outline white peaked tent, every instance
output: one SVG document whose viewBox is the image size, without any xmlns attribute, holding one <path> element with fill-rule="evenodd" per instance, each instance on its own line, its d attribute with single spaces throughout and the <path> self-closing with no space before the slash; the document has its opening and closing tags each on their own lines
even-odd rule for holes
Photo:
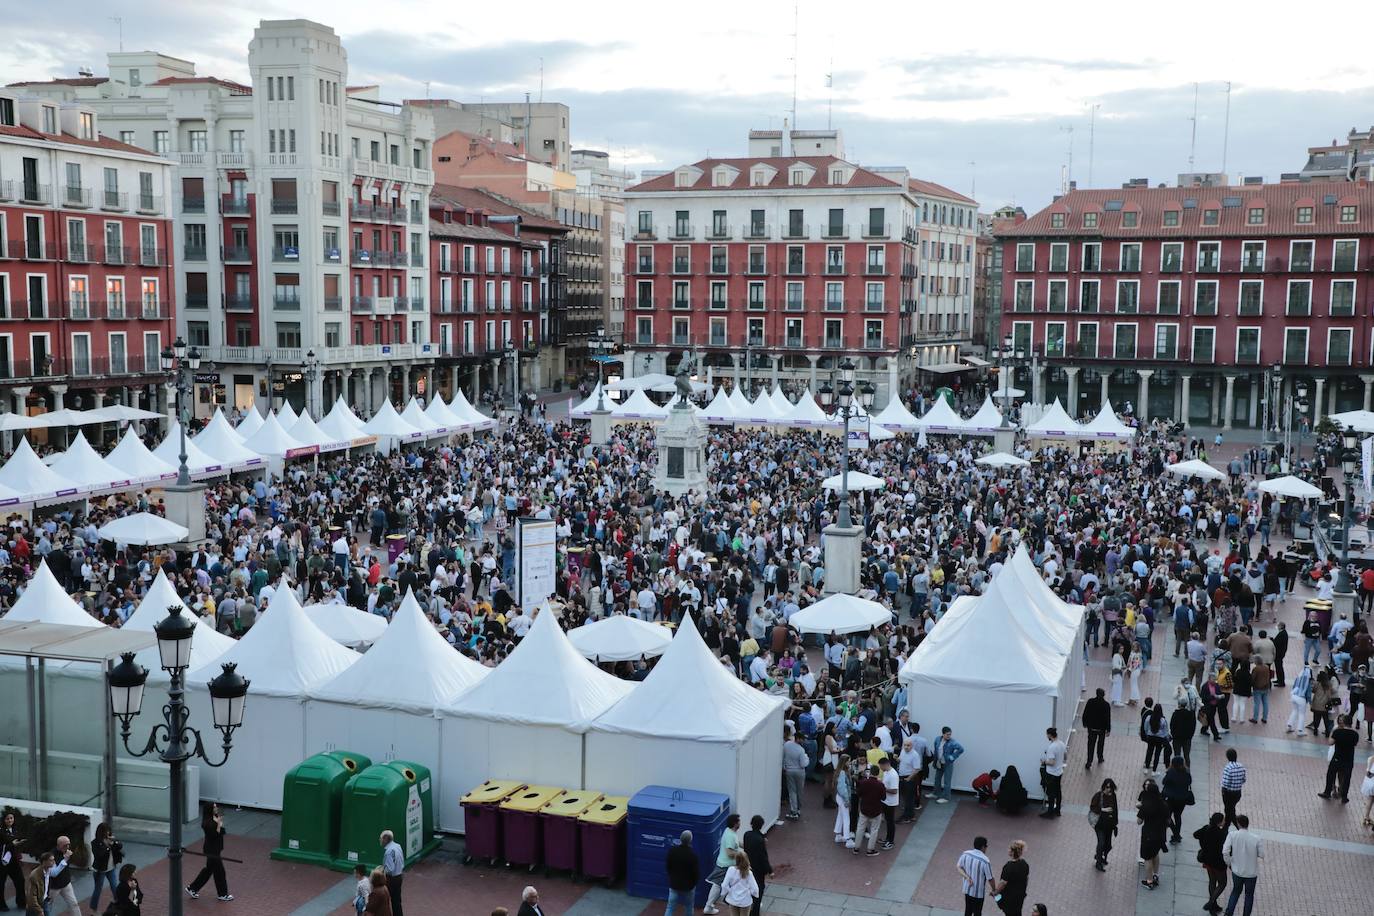
<svg viewBox="0 0 1374 916">
<path fill-rule="evenodd" d="M 425 434 L 402 418 L 395 410 L 388 399 L 382 405 L 371 419 L 363 427 L 367 434 L 377 436 L 389 449 L 391 444 L 421 440 Z"/>
<path fill-rule="evenodd" d="M 754 418 L 764 423 L 776 425 L 785 422 L 785 415 L 780 411 L 777 403 L 769 393 L 765 391 L 758 396 L 753 404 L 752 411 Z M 792 410 L 789 403 L 787 410 Z"/>
<path fill-rule="evenodd" d="M 148 482 L 157 480 L 175 478 L 178 466 L 169 463 L 154 455 L 142 442 L 130 426 L 126 430 L 117 445 L 106 457 L 106 462 L 133 481 Z"/>
<path fill-rule="evenodd" d="M 264 453 L 245 445 L 245 440 L 217 410 L 207 425 L 194 439 L 195 444 L 207 455 L 211 456 L 221 464 L 235 469 L 262 466 Z M 252 436 L 257 436 L 268 425 L 264 422 Z"/>
<path fill-rule="evenodd" d="M 768 396 L 772 405 L 773 409 L 779 420 L 786 420 L 792 412 L 794 406 L 783 391 L 780 386 L 775 386 L 772 391 Z"/>
<path fill-rule="evenodd" d="M 69 481 L 86 493 L 128 489 L 131 485 L 132 477 L 110 464 L 91 447 L 81 431 L 77 431 L 65 452 L 50 464 L 50 469 L 60 477 Z"/>
<path fill-rule="evenodd" d="M 249 406 L 236 429 L 241 439 L 245 439 L 255 433 L 262 425 L 265 419 L 255 406 Z"/>
<path fill-rule="evenodd" d="M 1104 401 L 1100 411 L 1093 419 L 1083 426 L 1084 430 L 1094 438 L 1119 439 L 1129 439 L 1135 436 L 1136 430 L 1125 425 L 1115 413 L 1109 401 Z"/>
<path fill-rule="evenodd" d="M 570 408 L 570 416 L 574 418 L 588 418 L 597 408 L 598 400 L 602 392 L 602 385 L 598 382 L 588 398 Z M 608 388 L 604 401 L 604 407 L 609 411 L 615 406 L 615 402 L 610 400 Z"/>
<path fill-rule="evenodd" d="M 299 417 L 292 406 L 288 401 L 284 401 L 281 407 L 276 410 L 276 417 L 279 424 L 285 429 L 289 429 L 296 421 Z M 302 411 L 303 415 L 307 411 Z"/>
<path fill-rule="evenodd" d="M 187 468 L 191 476 L 200 478 L 227 475 L 231 470 L 230 466 L 207 454 L 197 445 L 193 438 L 188 436 L 185 443 Z M 154 456 L 169 464 L 175 469 L 179 467 L 180 441 L 180 423 L 173 420 L 164 439 L 153 451 Z"/>
<path fill-rule="evenodd" d="M 636 389 L 619 404 L 611 409 L 611 419 L 637 421 L 654 421 L 667 419 L 668 413 L 667 408 L 661 407 L 650 400 L 643 389 Z"/>
<path fill-rule="evenodd" d="M 613 795 L 631 795 L 650 783 L 728 794 L 732 809 L 747 817 L 761 812 L 771 824 L 780 792 L 785 699 L 751 689 L 726 669 L 702 640 L 691 617 L 687 615 L 655 668 L 632 693 L 593 722 L 585 742 L 585 788 Z"/>
<path fill-rule="evenodd" d="M 1374 412 L 1368 410 L 1358 409 L 1356 410 L 1327 414 L 1331 420 L 1340 427 L 1354 430 L 1359 433 L 1374 433 Z"/>
<path fill-rule="evenodd" d="M 567 634 L 569 640 L 584 657 L 596 663 L 630 661 L 661 655 L 673 638 L 672 631 L 663 626 L 647 622 L 625 614 L 618 613 L 571 629 Z"/>
<path fill-rule="evenodd" d="M 45 465 L 28 443 L 28 439 L 21 436 L 12 456 L 0 468 L 0 485 L 14 492 L 25 502 L 48 500 L 61 496 L 71 496 L 77 493 L 78 487 L 75 483 L 64 478 Z"/>
<path fill-rule="evenodd" d="M 1323 494 L 1322 490 L 1315 486 L 1291 475 L 1265 480 L 1257 484 L 1258 490 L 1285 497 L 1305 499 L 1320 498 Z"/>
<path fill-rule="evenodd" d="M 933 732 L 949 723 L 966 751 L 955 769 L 954 788 L 966 789 L 978 773 L 1015 763 L 1033 797 L 1039 793 L 1034 779 L 1046 728 L 1055 725 L 1066 739 L 1076 713 L 1082 674 L 1076 627 L 1047 603 L 1043 583 L 1037 586 L 1009 562 L 980 597 L 964 596 L 955 600 L 899 673 L 899 680 L 909 688 L 911 718 Z"/>
<path fill-rule="evenodd" d="M 583 735 L 591 722 L 631 692 L 634 686 L 602 671 L 581 656 L 561 630 L 551 611 L 545 608 L 536 617 L 525 638 L 500 665 L 475 686 L 441 707 L 442 772 L 446 791 L 439 804 L 438 824 L 445 830 L 463 831 L 460 796 L 495 775 L 537 785 L 583 787 Z M 645 773 L 645 784 L 656 779 Z"/>
<path fill-rule="evenodd" d="M 447 427 L 451 433 L 459 432 L 471 424 L 453 412 L 445 402 L 440 397 L 434 396 L 423 411 L 429 419 L 440 426 Z"/>
<path fill-rule="evenodd" d="M 364 428 L 365 424 L 355 415 L 340 396 L 328 414 L 317 424 L 323 433 L 335 440 L 351 442 L 356 439 L 365 438 L 368 434 Z"/>
<path fill-rule="evenodd" d="M 1184 478 L 1197 477 L 1207 480 L 1225 480 L 1227 475 L 1222 471 L 1203 461 L 1194 459 L 1167 465 L 1166 471 Z"/>
<path fill-rule="evenodd" d="M 896 432 L 916 432 L 919 427 L 919 421 L 905 406 L 899 397 L 893 396 L 881 412 L 872 418 L 875 424 Z"/>
<path fill-rule="evenodd" d="M 1092 435 L 1085 431 L 1083 426 L 1070 417 L 1056 398 L 1050 406 L 1040 418 L 1026 427 L 1026 432 L 1029 436 L 1044 438 L 1079 438 Z"/>
<path fill-rule="evenodd" d="M 449 405 L 450 410 L 459 416 L 475 424 L 480 429 L 490 429 L 496 427 L 496 421 L 477 410 L 467 399 L 462 389 L 458 388 Z"/>
<path fill-rule="evenodd" d="M 937 397 L 932 406 L 917 422 L 918 429 L 923 429 L 930 433 L 960 433 L 964 431 L 964 421 L 953 409 L 944 397 Z"/>
<path fill-rule="evenodd" d="M 993 467 L 1019 467 L 1028 466 L 1030 462 L 1020 457 L 1003 452 L 997 452 L 975 459 L 976 464 Z"/>
<path fill-rule="evenodd" d="M 268 416 L 257 431 L 245 439 L 244 445 L 245 449 L 269 459 L 284 460 L 288 452 L 303 447 L 301 443 L 290 436 L 282 427 L 276 415 Z"/>
<path fill-rule="evenodd" d="M 322 632 L 341 645 L 355 649 L 373 644 L 387 629 L 386 618 L 340 603 L 306 605 L 303 609 L 306 615 Z"/>
<path fill-rule="evenodd" d="M 963 425 L 966 432 L 970 434 L 981 435 L 991 435 L 1003 426 L 1003 417 L 990 396 L 986 396 L 984 402 L 973 416 L 964 421 Z"/>
<path fill-rule="evenodd" d="M 312 419 L 308 413 L 302 413 L 292 426 L 287 431 L 288 435 L 303 446 L 315 446 L 322 452 L 341 450 L 348 447 L 350 443 L 350 438 L 339 438 L 326 434 Z"/>
<path fill-rule="evenodd" d="M 852 470 L 848 471 L 848 490 L 852 492 L 881 489 L 886 486 L 885 481 L 881 478 L 862 472 Z M 836 474 L 824 479 L 822 484 L 824 490 L 839 492 L 844 474 Z"/>
<path fill-rule="evenodd" d="M 87 613 L 69 597 L 46 565 L 46 561 L 42 560 L 28 582 L 24 591 L 2 619 L 8 622 L 20 621 L 57 624 L 94 628 L 105 626 Z"/>
<path fill-rule="evenodd" d="M 377 762 L 393 759 L 412 760 L 429 767 L 437 783 L 434 798 L 458 797 L 473 787 L 447 788 L 440 753 L 440 729 L 435 710 L 482 680 L 491 670 L 466 657 L 450 646 L 427 619 L 411 593 L 407 593 L 385 633 L 353 666 L 310 691 L 306 720 L 306 748 L 341 747 L 366 755 Z"/>
<path fill-rule="evenodd" d="M 835 634 L 842 635 L 859 632 L 867 632 L 875 627 L 891 623 L 894 618 L 889 609 L 879 603 L 848 594 L 835 593 L 793 614 L 787 622 L 800 633 Z"/>
<path fill-rule="evenodd" d="M 733 423 L 738 418 L 730 398 L 723 387 L 717 389 L 711 401 L 701 412 L 701 418 L 709 423 Z"/>
<path fill-rule="evenodd" d="M 412 397 L 401 414 L 402 419 L 424 432 L 428 438 L 448 434 L 447 426 L 436 422 L 425 413 L 416 399 Z"/>
<path fill-rule="evenodd" d="M 305 745 L 305 699 L 309 690 L 336 676 L 361 657 L 331 640 L 306 617 L 292 589 L 283 581 L 253 627 L 214 663 L 191 671 L 187 678 L 188 705 L 193 708 L 192 723 L 206 735 L 214 735 L 207 684 L 220 673 L 220 664 L 233 663 L 250 684 L 243 726 L 234 733 L 234 750 L 227 765 L 218 769 L 201 768 L 201 795 L 223 803 L 280 811 L 284 773 L 318 750 Z"/>
<path fill-rule="evenodd" d="M 791 406 L 786 416 L 787 425 L 814 428 L 829 427 L 834 425 L 835 421 L 820 408 L 808 387 L 804 392 L 796 404 Z"/>
<path fill-rule="evenodd" d="M 100 538 L 120 544 L 147 546 L 173 544 L 185 541 L 189 534 L 189 529 L 163 517 L 149 512 L 139 512 L 117 518 L 100 527 L 97 532 Z"/>
<path fill-rule="evenodd" d="M 124 624 L 123 629 L 152 632 L 155 626 L 167 616 L 168 608 L 175 605 L 186 607 L 164 572 L 159 570 L 140 603 Z M 189 670 L 196 670 L 212 666 L 236 644 L 236 640 L 215 630 L 210 622 L 187 609 L 184 613 L 196 621 L 196 630 L 192 640 Z M 136 662 L 148 669 L 151 682 L 168 683 L 170 676 L 162 669 L 158 647 L 154 645 L 136 654 Z M 145 709 L 148 701 L 145 697 Z"/>
<path fill-rule="evenodd" d="M 758 409 L 748 398 L 740 387 L 736 386 L 729 396 L 730 403 L 738 420 L 746 422 L 754 422 L 759 420 L 760 416 Z"/>
</svg>

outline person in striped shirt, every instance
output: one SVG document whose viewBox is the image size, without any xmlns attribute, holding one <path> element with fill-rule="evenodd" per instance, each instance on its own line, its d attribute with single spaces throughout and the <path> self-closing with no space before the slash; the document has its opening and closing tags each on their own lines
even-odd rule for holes
<svg viewBox="0 0 1374 916">
<path fill-rule="evenodd" d="M 964 916 L 981 916 L 987 891 L 993 880 L 991 864 L 985 852 L 989 842 L 985 836 L 976 836 L 973 842 L 973 848 L 961 853 L 957 863 L 957 867 L 962 879 L 962 887 L 965 903 Z"/>
<path fill-rule="evenodd" d="M 1236 808 L 1241 798 L 1242 790 L 1247 778 L 1247 772 L 1244 766 L 1238 762 L 1238 754 L 1234 748 L 1229 748 L 1226 753 L 1227 762 L 1223 768 L 1220 779 L 1220 785 L 1225 816 L 1225 826 L 1228 830 L 1236 819 Z"/>
</svg>

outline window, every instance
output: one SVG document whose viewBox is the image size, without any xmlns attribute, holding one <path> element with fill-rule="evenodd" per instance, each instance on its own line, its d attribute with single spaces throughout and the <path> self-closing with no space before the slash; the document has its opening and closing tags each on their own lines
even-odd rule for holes
<svg viewBox="0 0 1374 916">
<path fill-rule="evenodd" d="M 800 275 L 804 273 L 804 248 L 801 246 L 789 246 L 786 250 L 786 273 L 790 275 Z"/>
<path fill-rule="evenodd" d="M 1265 220 L 1265 211 L 1263 207 L 1253 207 L 1247 209 L 1246 221 L 1248 225 L 1262 225 Z"/>
<path fill-rule="evenodd" d="M 843 284 L 836 282 L 827 282 L 825 292 L 825 311 L 842 311 L 844 307 Z"/>
<path fill-rule="evenodd" d="M 682 245 L 684 246 L 674 246 L 673 251 L 673 272 L 676 274 L 685 274 L 690 273 L 690 246 Z M 647 246 L 642 246 L 641 252 L 647 250 L 651 252 L 653 250 Z"/>
<path fill-rule="evenodd" d="M 1289 280 L 1288 285 L 1285 314 L 1292 316 L 1307 316 L 1311 314 L 1311 280 Z"/>
<path fill-rule="evenodd" d="M 1168 323 L 1156 324 L 1155 334 L 1154 358 L 1158 360 L 1177 360 L 1178 335 L 1179 325 Z"/>
<path fill-rule="evenodd" d="M 1045 356 L 1050 357 L 1063 357 L 1065 353 L 1065 343 L 1066 327 L 1064 322 L 1051 322 L 1046 324 Z"/>
<path fill-rule="evenodd" d="M 1127 211 L 1122 213 L 1122 228 L 1137 228 L 1139 220 L 1139 211 Z"/>
<path fill-rule="evenodd" d="M 1118 323 L 1114 328 L 1114 341 L 1113 358 L 1120 360 L 1132 360 L 1136 358 L 1137 328 L 1135 324 L 1124 324 Z"/>
<path fill-rule="evenodd" d="M 0 98 L 0 125 L 11 126 L 15 126 L 15 117 L 13 100 L 6 98 Z"/>
<path fill-rule="evenodd" d="M 881 245 L 868 246 L 867 253 L 867 273 L 872 274 L 882 274 L 885 269 L 885 247 Z"/>
<path fill-rule="evenodd" d="M 1120 270 L 1128 272 L 1139 272 L 1141 265 L 1141 243 L 1122 243 L 1120 249 Z"/>
<path fill-rule="evenodd" d="M 1084 228 L 1097 228 L 1099 224 L 1099 214 L 1096 212 L 1089 212 L 1083 214 L 1082 224 Z"/>
<path fill-rule="evenodd" d="M 1051 213 L 1051 227 L 1058 229 L 1064 228 L 1065 224 L 1065 214 L 1061 212 Z"/>
<path fill-rule="evenodd" d="M 750 220 L 749 235 L 752 237 L 761 237 L 766 234 L 765 211 L 761 209 L 754 209 L 750 211 Z"/>
<path fill-rule="evenodd" d="M 803 211 L 799 209 L 792 209 L 788 211 L 788 226 L 787 235 L 791 238 L 800 238 L 806 235 L 805 227 L 803 221 Z"/>
<path fill-rule="evenodd" d="M 680 210 L 675 212 L 674 235 L 680 238 L 689 237 L 691 234 L 690 219 L 689 211 L 684 211 Z"/>
<path fill-rule="evenodd" d="M 1166 242 L 1161 244 L 1161 272 L 1176 273 L 1182 271 L 1183 261 L 1183 242 Z"/>
<path fill-rule="evenodd" d="M 1284 339 L 1283 362 L 1290 364 L 1303 364 L 1307 363 L 1308 339 L 1308 328 L 1285 328 Z"/>
<path fill-rule="evenodd" d="M 136 132 L 129 130 L 122 130 L 119 132 L 120 142 L 127 145 L 136 146 Z M 0 100 L 0 105 L 3 105 L 5 100 Z"/>
<path fill-rule="evenodd" d="M 1053 272 L 1064 272 L 1068 270 L 1068 253 L 1069 247 L 1067 243 L 1054 243 L 1050 245 L 1050 253 L 1049 270 Z"/>
<path fill-rule="evenodd" d="M 765 287 L 763 282 L 750 282 L 748 285 L 748 291 L 747 308 L 751 311 L 762 311 L 765 307 Z"/>
<path fill-rule="evenodd" d="M 1357 215 L 1358 207 L 1354 205 L 1341 205 L 1339 212 L 1339 222 L 1344 223 L 1353 223 L 1357 221 Z"/>
<path fill-rule="evenodd" d="M 827 237 L 842 237 L 845 233 L 845 229 L 843 221 L 843 216 L 844 212 L 842 208 L 830 208 L 828 212 L 827 229 L 826 233 Z"/>
<path fill-rule="evenodd" d="M 1017 246 L 1016 259 L 1016 270 L 1019 272 L 1033 272 L 1035 269 L 1035 247 L 1034 243 L 1019 243 Z"/>
<path fill-rule="evenodd" d="M 652 273 L 654 269 L 653 264 L 653 247 L 647 245 L 637 246 L 637 264 L 636 269 L 638 273 Z M 464 272 L 473 272 L 473 246 L 464 246 L 464 261 L 463 268 Z"/>
<path fill-rule="evenodd" d="M 210 344 L 210 336 L 209 323 L 202 321 L 187 321 L 187 344 L 198 347 L 208 347 Z"/>
<path fill-rule="evenodd" d="M 885 208 L 870 208 L 868 212 L 868 234 L 871 236 L 882 236 L 886 235 L 885 219 Z"/>
<path fill-rule="evenodd" d="M 1100 270 L 1101 260 L 1101 243 L 1092 242 L 1082 244 L 1081 263 L 1083 271 L 1094 272 Z"/>
<path fill-rule="evenodd" d="M 275 326 L 276 334 L 276 346 L 282 348 L 299 348 L 301 344 L 301 327 L 299 322 L 277 322 Z"/>
<path fill-rule="evenodd" d="M 726 210 L 715 210 L 712 214 L 712 233 L 713 237 L 722 238 L 728 236 Z"/>
<path fill-rule="evenodd" d="M 1096 280 L 1080 280 L 1079 309 L 1083 312 L 1097 312 L 1099 308 L 1100 281 Z"/>
<path fill-rule="evenodd" d="M 1215 360 L 1215 327 L 1193 327 L 1192 332 L 1191 360 L 1196 363 L 1212 364 Z"/>
<path fill-rule="evenodd" d="M 709 307 L 713 310 L 725 310 L 727 307 L 727 286 L 725 282 L 719 281 L 713 281 L 710 286 L 710 303 Z"/>
<path fill-rule="evenodd" d="M 1332 328 L 1328 330 L 1327 351 L 1327 365 L 1336 366 L 1347 366 L 1351 364 L 1352 346 L 1352 330 L 1348 328 Z"/>
<path fill-rule="evenodd" d="M 1049 280 L 1048 285 L 1048 312 L 1065 312 L 1067 308 L 1067 280 Z"/>
<path fill-rule="evenodd" d="M 1180 223 L 1180 211 L 1176 210 L 1166 210 L 1163 214 L 1163 219 L 1162 223 L 1164 227 L 1177 227 Z"/>
<path fill-rule="evenodd" d="M 711 249 L 711 273 L 716 274 L 724 274 L 728 272 L 728 259 L 727 255 L 728 249 L 724 246 L 713 246 Z"/>
<path fill-rule="evenodd" d="M 1258 364 L 1260 356 L 1260 328 L 1238 328 L 1236 339 L 1236 362 L 1242 364 Z"/>
<path fill-rule="evenodd" d="M 674 283 L 673 308 L 686 310 L 690 308 L 690 286 L 688 282 L 679 281 Z"/>
<path fill-rule="evenodd" d="M 800 282 L 788 282 L 786 285 L 786 303 L 785 308 L 789 311 L 800 311 L 804 310 L 804 285 Z"/>
<path fill-rule="evenodd" d="M 1202 226 L 1215 226 L 1219 225 L 1219 209 L 1204 209 L 1202 219 Z"/>
<path fill-rule="evenodd" d="M 1257 316 L 1262 314 L 1263 292 L 1263 281 L 1240 281 L 1238 315 Z"/>
<path fill-rule="evenodd" d="M 1212 280 L 1200 280 L 1195 283 L 1194 315 L 1209 316 L 1217 314 L 1218 291 L 1218 281 Z"/>
<path fill-rule="evenodd" d="M 843 274 L 844 270 L 844 250 L 843 246 L 827 246 L 826 253 L 825 273 L 831 275 L 836 275 Z"/>
<path fill-rule="evenodd" d="M 637 288 L 636 307 L 643 309 L 650 309 L 654 307 L 653 296 L 653 285 L 652 281 L 638 281 Z"/>
<path fill-rule="evenodd" d="M 1197 253 L 1197 272 L 1218 272 L 1220 262 L 1220 241 L 1198 242 Z"/>
<path fill-rule="evenodd" d="M 1296 209 L 1295 221 L 1299 224 L 1310 224 L 1313 222 L 1314 208 L 1310 206 L 1301 206 Z"/>
<path fill-rule="evenodd" d="M 1265 241 L 1247 241 L 1242 243 L 1242 261 L 1241 270 L 1249 272 L 1258 272 L 1263 271 L 1265 258 Z"/>
<path fill-rule="evenodd" d="M 41 114 L 42 115 L 43 133 L 52 135 L 58 133 L 56 108 L 49 106 L 43 106 Z"/>
<path fill-rule="evenodd" d="M 203 129 L 188 131 L 188 144 L 190 152 L 204 152 L 208 149 L 207 142 L 207 131 Z"/>
<path fill-rule="evenodd" d="M 1180 315 L 1181 289 L 1181 281 L 1160 281 L 1158 287 L 1158 299 L 1157 310 L 1159 314 L 1170 315 Z"/>
<path fill-rule="evenodd" d="M 1098 327 L 1096 322 L 1081 322 L 1078 326 L 1077 334 L 1078 356 L 1090 358 L 1096 358 L 1098 354 Z"/>
<path fill-rule="evenodd" d="M 1133 280 L 1118 280 L 1117 284 L 1116 305 L 1116 312 L 1130 314 L 1138 312 L 1139 308 L 1139 281 Z"/>
<path fill-rule="evenodd" d="M 1356 270 L 1359 241 L 1354 239 L 1338 239 L 1333 242 L 1333 253 L 1332 270 L 1339 272 L 1351 272 Z"/>
<path fill-rule="evenodd" d="M 1289 270 L 1295 272 L 1305 272 L 1313 270 L 1314 241 L 1291 241 L 1290 246 L 1290 261 Z"/>
<path fill-rule="evenodd" d="M 1015 285 L 1014 311 L 1021 312 L 1029 312 L 1033 311 L 1034 280 L 1016 280 Z"/>
<path fill-rule="evenodd" d="M 156 154 L 166 156 L 169 152 L 169 142 L 168 131 L 164 130 L 155 130 L 152 135 L 154 139 L 153 150 Z"/>
<path fill-rule="evenodd" d="M 1330 312 L 1331 316 L 1349 317 L 1354 315 L 1354 308 L 1356 289 L 1356 280 L 1333 280 L 1331 284 L 1331 297 Z"/>
<path fill-rule="evenodd" d="M 875 311 L 882 311 L 884 308 L 884 299 L 885 289 L 884 284 L 880 283 L 871 282 L 866 284 L 866 289 L 865 310 L 870 312 Z"/>
<path fill-rule="evenodd" d="M 120 319 L 124 317 L 125 299 L 125 282 L 123 278 L 111 277 L 106 279 L 106 302 L 107 316 L 112 319 Z"/>
</svg>

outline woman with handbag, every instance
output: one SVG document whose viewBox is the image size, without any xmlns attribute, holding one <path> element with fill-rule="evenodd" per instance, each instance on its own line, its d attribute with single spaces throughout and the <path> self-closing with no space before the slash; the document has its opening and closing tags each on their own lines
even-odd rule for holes
<svg viewBox="0 0 1374 916">
<path fill-rule="evenodd" d="M 1138 797 L 1137 822 L 1140 827 L 1140 857 L 1145 864 L 1144 877 L 1141 881 L 1142 886 L 1152 890 L 1159 886 L 1159 862 L 1161 853 L 1169 848 L 1167 842 L 1169 811 L 1157 784 L 1152 778 L 1146 780 Z"/>
<path fill-rule="evenodd" d="M 1181 756 L 1174 756 L 1162 780 L 1162 793 L 1170 812 L 1171 842 L 1176 845 L 1181 844 L 1182 815 L 1185 808 L 1193 804 L 1195 800 L 1191 787 L 1192 777 Z"/>
<path fill-rule="evenodd" d="M 1338 688 L 1327 671 L 1322 671 L 1316 675 L 1312 693 L 1311 709 L 1312 713 L 1312 720 L 1308 727 L 1314 735 L 1318 734 L 1319 728 L 1324 727 L 1326 737 L 1330 737 L 1333 726 L 1332 711 L 1340 706 L 1340 702 Z"/>
<path fill-rule="evenodd" d="M 26 906 L 26 898 L 24 886 L 25 877 L 21 862 L 21 847 L 22 841 L 17 832 L 15 815 L 7 811 L 0 820 L 0 906 L 4 906 L 4 892 L 6 879 L 14 884 L 15 892 L 15 904 L 17 909 L 24 910 Z"/>
<path fill-rule="evenodd" d="M 837 764 L 840 760 L 839 747 L 835 737 L 836 722 L 828 721 L 825 725 L 823 736 L 823 750 L 818 770 L 824 774 L 823 806 L 827 808 L 832 808 L 836 807 Z"/>
<path fill-rule="evenodd" d="M 1116 785 L 1112 779 L 1105 779 L 1091 800 L 1089 808 L 1089 821 L 1096 835 L 1095 868 L 1099 871 L 1105 871 L 1108 863 L 1108 856 L 1112 848 L 1112 839 L 1117 834 L 1119 814 Z"/>
<path fill-rule="evenodd" d="M 854 788 L 851 781 L 849 756 L 841 754 L 833 778 L 835 785 L 832 795 L 837 812 L 834 824 L 834 843 L 849 846 L 853 841 L 853 831 L 850 821 L 850 800 Z"/>
<path fill-rule="evenodd" d="M 1205 869 L 1208 879 L 1208 901 L 1202 908 L 1213 914 L 1221 912 L 1222 908 L 1218 902 L 1220 895 L 1226 890 L 1228 870 L 1223 851 L 1227 833 L 1224 813 L 1214 812 L 1211 816 L 1208 824 L 1194 832 L 1193 837 L 1199 841 L 1197 860 Z"/>
<path fill-rule="evenodd" d="M 102 823 L 97 826 L 92 845 L 92 871 L 94 878 L 94 887 L 90 901 L 91 913 L 98 913 L 103 886 L 108 883 L 112 894 L 117 890 L 116 874 L 123 860 L 122 843 L 115 838 L 109 823 Z"/>
</svg>

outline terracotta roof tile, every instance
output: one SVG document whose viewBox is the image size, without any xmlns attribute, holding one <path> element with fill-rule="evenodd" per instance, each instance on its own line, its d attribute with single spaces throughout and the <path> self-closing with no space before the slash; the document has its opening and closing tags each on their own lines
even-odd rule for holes
<svg viewBox="0 0 1374 916">
<path fill-rule="evenodd" d="M 194 84 L 209 84 L 219 86 L 241 94 L 251 94 L 252 90 L 251 86 L 220 78 L 208 77 L 166 77 L 156 81 L 151 85 L 158 86 L 168 86 Z"/>
<path fill-rule="evenodd" d="M 76 78 L 58 78 L 49 80 L 33 81 L 21 81 L 8 84 L 9 87 L 21 87 L 55 85 L 78 87 L 90 87 L 100 85 L 110 81 L 105 77 L 80 77 Z"/>
<path fill-rule="evenodd" d="M 566 231 L 567 227 L 562 226 L 557 221 L 514 204 L 507 200 L 480 189 L 443 184 L 436 184 L 431 191 L 431 202 L 439 204 L 448 203 L 454 206 L 487 211 L 499 215 L 522 215 L 522 225 L 528 228 L 539 228 Z"/>
<path fill-rule="evenodd" d="M 936 183 L 920 179 L 909 179 L 908 184 L 909 189 L 917 193 L 954 200 L 964 203 L 976 205 L 976 201 L 971 198 Z"/>
<path fill-rule="evenodd" d="M 761 187 L 773 190 L 838 187 L 830 183 L 830 165 L 842 164 L 853 170 L 849 180 L 839 187 L 854 188 L 883 187 L 901 188 L 898 184 L 867 169 L 859 167 L 833 156 L 809 157 L 714 158 L 703 159 L 689 165 L 701 171 L 701 175 L 691 187 L 678 187 L 675 180 L 676 169 L 628 188 L 628 192 L 685 191 L 723 192 L 733 190 L 749 190 Z M 800 186 L 790 184 L 789 166 L 802 162 L 815 170 L 809 182 Z M 759 164 L 768 165 L 776 171 L 770 182 L 761 186 L 751 184 L 751 167 Z M 738 171 L 730 185 L 716 186 L 712 184 L 713 171 L 717 165 L 728 165 Z"/>
<path fill-rule="evenodd" d="M 22 125 L 12 126 L 0 125 L 0 136 L 13 136 L 36 140 L 45 140 L 64 144 L 146 155 L 152 155 L 150 151 L 124 143 L 102 135 L 94 140 L 83 139 L 66 133 L 50 135 Z"/>
</svg>

